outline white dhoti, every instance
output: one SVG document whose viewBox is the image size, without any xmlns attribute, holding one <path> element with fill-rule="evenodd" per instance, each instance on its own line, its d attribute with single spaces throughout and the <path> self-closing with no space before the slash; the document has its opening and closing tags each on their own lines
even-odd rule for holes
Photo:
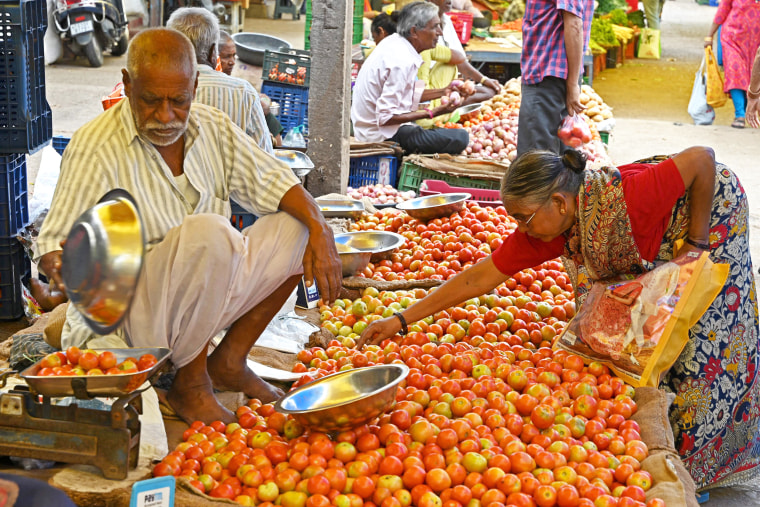
<svg viewBox="0 0 760 507">
<path fill-rule="evenodd" d="M 241 233 L 232 227 L 228 219 L 222 216 L 209 214 L 187 216 L 181 226 L 171 229 L 163 240 L 146 254 L 133 303 L 124 323 L 127 342 L 134 347 L 166 347 L 172 350 L 171 360 L 178 369 L 187 364 L 206 348 L 211 339 L 269 296 L 290 277 L 303 272 L 303 256 L 308 238 L 307 228 L 287 213 L 281 212 L 262 217 Z"/>
</svg>

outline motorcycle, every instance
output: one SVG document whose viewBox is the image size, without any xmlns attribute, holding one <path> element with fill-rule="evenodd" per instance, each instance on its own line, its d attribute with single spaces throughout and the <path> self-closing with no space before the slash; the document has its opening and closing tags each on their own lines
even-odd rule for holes
<svg viewBox="0 0 760 507">
<path fill-rule="evenodd" d="M 56 7 L 53 17 L 57 31 L 66 46 L 77 55 L 84 54 L 92 67 L 100 67 L 103 63 L 103 51 L 108 50 L 114 56 L 119 56 L 126 53 L 129 41 L 128 23 L 122 0 L 56 0 Z"/>
</svg>

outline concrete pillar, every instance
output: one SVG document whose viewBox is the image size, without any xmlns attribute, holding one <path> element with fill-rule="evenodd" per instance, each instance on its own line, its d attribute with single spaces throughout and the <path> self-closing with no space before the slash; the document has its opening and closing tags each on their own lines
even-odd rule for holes
<svg viewBox="0 0 760 507">
<path fill-rule="evenodd" d="M 307 178 L 307 189 L 315 196 L 338 192 L 344 194 L 348 182 L 350 102 L 350 74 L 353 4 L 352 0 L 312 0 L 312 25 L 310 33 L 312 60 L 309 96 L 309 141 L 308 154 L 315 166 Z"/>
</svg>

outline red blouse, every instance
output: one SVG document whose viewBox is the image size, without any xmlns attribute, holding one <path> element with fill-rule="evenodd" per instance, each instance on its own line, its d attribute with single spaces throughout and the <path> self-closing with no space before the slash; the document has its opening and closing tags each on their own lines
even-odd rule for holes
<svg viewBox="0 0 760 507">
<path fill-rule="evenodd" d="M 658 164 L 631 164 L 618 167 L 621 174 L 624 194 L 634 238 L 642 257 L 648 261 L 653 261 L 659 251 L 665 230 L 671 218 L 674 204 L 685 192 L 683 180 L 674 162 L 670 159 Z M 546 261 L 557 258 L 564 253 L 565 237 L 561 235 L 550 242 L 545 242 L 515 230 L 492 255 L 493 262 L 502 273 L 510 276 L 524 269 L 536 266 Z"/>
</svg>

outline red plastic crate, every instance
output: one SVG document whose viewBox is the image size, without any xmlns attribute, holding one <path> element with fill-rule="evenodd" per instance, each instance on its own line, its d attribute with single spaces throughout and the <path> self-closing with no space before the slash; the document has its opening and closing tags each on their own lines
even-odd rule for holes
<svg viewBox="0 0 760 507">
<path fill-rule="evenodd" d="M 446 13 L 450 18 L 461 43 L 465 44 L 470 40 L 471 32 L 473 25 L 473 14 L 468 12 L 453 11 Z"/>
<path fill-rule="evenodd" d="M 460 193 L 464 192 L 468 193 L 473 197 L 469 200 L 477 203 L 481 206 L 497 207 L 502 205 L 501 198 L 499 190 L 494 190 L 474 188 L 468 188 L 451 186 L 444 181 L 434 180 L 424 180 L 419 189 L 420 196 L 450 193 Z"/>
</svg>

